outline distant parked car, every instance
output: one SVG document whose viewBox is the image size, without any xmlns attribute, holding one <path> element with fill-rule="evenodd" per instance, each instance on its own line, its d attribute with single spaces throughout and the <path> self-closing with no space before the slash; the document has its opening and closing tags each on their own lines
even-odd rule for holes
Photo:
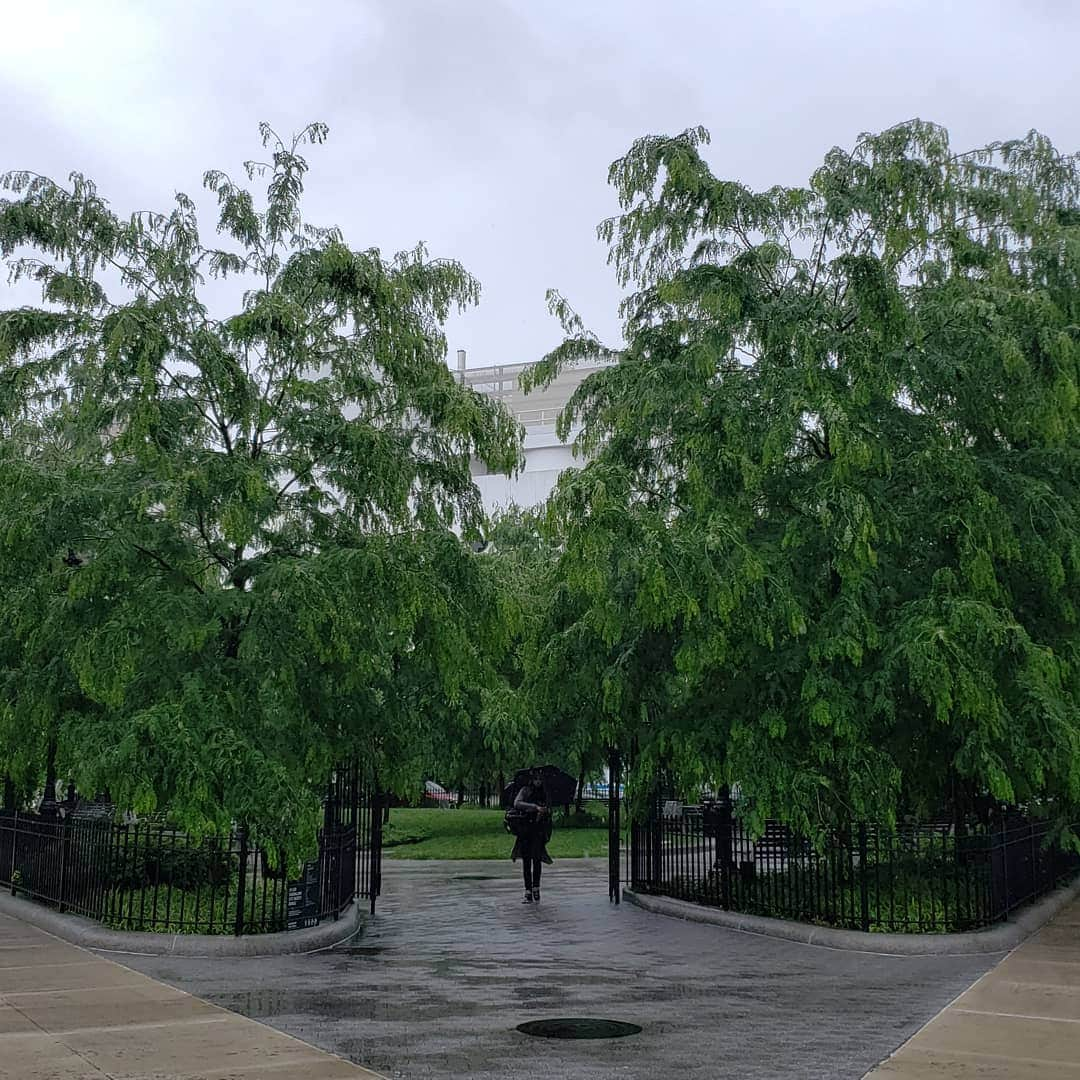
<svg viewBox="0 0 1080 1080">
<path fill-rule="evenodd" d="M 437 806 L 452 807 L 454 802 L 454 796 L 440 785 L 432 781 L 425 781 L 424 786 L 423 800 L 434 802 Z"/>
</svg>

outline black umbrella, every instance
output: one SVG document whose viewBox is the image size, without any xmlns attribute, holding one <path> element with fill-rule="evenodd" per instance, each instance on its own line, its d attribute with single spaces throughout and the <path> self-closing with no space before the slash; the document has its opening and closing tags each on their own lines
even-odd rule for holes
<svg viewBox="0 0 1080 1080">
<path fill-rule="evenodd" d="M 521 770 L 515 774 L 513 781 L 506 788 L 503 793 L 503 805 L 507 808 L 511 807 L 518 791 L 525 785 L 530 783 L 534 774 L 539 774 L 544 788 L 546 801 L 549 806 L 569 806 L 574 802 L 577 786 L 577 779 L 552 764 Z"/>
</svg>

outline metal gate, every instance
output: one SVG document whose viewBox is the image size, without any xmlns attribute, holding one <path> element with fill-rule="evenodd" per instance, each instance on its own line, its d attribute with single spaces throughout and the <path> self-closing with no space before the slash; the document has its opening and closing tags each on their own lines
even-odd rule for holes
<svg viewBox="0 0 1080 1080">
<path fill-rule="evenodd" d="M 357 884 L 356 893 L 358 901 L 368 899 L 370 913 L 374 914 L 378 897 L 381 893 L 383 814 L 387 795 L 380 790 L 376 777 L 361 787 L 361 796 L 358 805 L 357 840 Z"/>
<path fill-rule="evenodd" d="M 622 842 L 621 807 L 622 762 L 618 748 L 609 748 L 608 773 L 608 869 L 609 901 L 619 905 L 621 898 L 621 846 Z"/>
<path fill-rule="evenodd" d="M 382 825 L 385 796 L 379 789 L 377 777 L 366 778 L 356 762 L 336 769 L 330 783 L 325 805 L 321 847 L 321 879 L 323 886 L 322 911 L 336 916 L 353 901 L 367 900 L 372 915 L 381 889 Z M 328 887 L 335 895 L 326 895 Z"/>
</svg>

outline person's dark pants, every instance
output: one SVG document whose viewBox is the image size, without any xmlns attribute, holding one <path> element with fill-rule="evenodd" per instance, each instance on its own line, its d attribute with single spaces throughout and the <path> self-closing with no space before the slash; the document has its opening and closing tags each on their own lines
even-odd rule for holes
<svg viewBox="0 0 1080 1080">
<path fill-rule="evenodd" d="M 527 856 L 523 858 L 523 867 L 524 885 L 526 890 L 539 889 L 541 880 L 542 862 L 539 857 Z"/>
</svg>

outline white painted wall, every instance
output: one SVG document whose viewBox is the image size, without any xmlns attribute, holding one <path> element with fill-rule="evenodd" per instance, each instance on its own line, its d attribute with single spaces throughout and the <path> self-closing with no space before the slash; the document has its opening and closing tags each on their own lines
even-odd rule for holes
<svg viewBox="0 0 1080 1080">
<path fill-rule="evenodd" d="M 527 509 L 535 508 L 545 502 L 551 493 L 562 471 L 567 468 L 580 466 L 581 460 L 574 457 L 570 446 L 558 439 L 553 426 L 526 428 L 524 448 L 525 465 L 523 470 L 513 477 L 486 473 L 482 466 L 473 466 L 474 480 L 481 493 L 486 511 L 490 514 L 513 505 Z"/>
<path fill-rule="evenodd" d="M 469 369 L 464 366 L 464 353 L 458 352 L 458 377 L 473 389 L 504 403 L 525 427 L 524 469 L 512 477 L 489 474 L 481 463 L 474 463 L 473 476 L 489 514 L 512 505 L 525 509 L 538 507 L 547 500 L 563 470 L 583 464 L 582 460 L 574 456 L 571 447 L 576 431 L 570 433 L 565 443 L 555 433 L 555 421 L 574 391 L 597 366 L 582 366 L 565 370 L 548 387 L 540 388 L 527 395 L 519 388 L 519 377 L 529 365 L 521 364 Z"/>
</svg>

